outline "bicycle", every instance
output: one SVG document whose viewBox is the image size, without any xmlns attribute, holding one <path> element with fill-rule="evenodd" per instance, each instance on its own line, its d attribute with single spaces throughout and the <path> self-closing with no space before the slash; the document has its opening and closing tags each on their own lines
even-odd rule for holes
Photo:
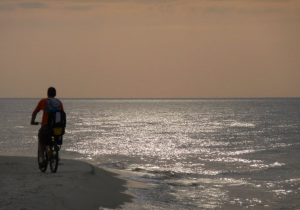
<svg viewBox="0 0 300 210">
<path fill-rule="evenodd" d="M 54 137 L 52 135 L 50 145 L 46 145 L 46 149 L 44 152 L 44 157 L 46 164 L 41 166 L 40 164 L 42 159 L 40 156 L 40 152 L 38 149 L 38 161 L 39 169 L 42 171 L 40 172 L 44 172 L 47 170 L 48 164 L 50 165 L 50 169 L 52 173 L 56 173 L 57 169 L 58 169 L 59 157 L 59 153 L 61 146 L 57 144 Z"/>
<path fill-rule="evenodd" d="M 43 165 L 41 165 L 42 159 L 39 149 L 38 150 L 38 155 L 37 153 L 38 161 L 38 165 L 41 172 L 46 172 L 47 168 L 48 168 L 48 164 L 50 165 L 50 169 L 52 173 L 56 173 L 56 172 L 58 168 L 59 158 L 59 152 L 61 148 L 61 145 L 58 145 L 57 142 L 61 139 L 58 139 L 62 137 L 53 136 L 49 137 L 49 142 L 47 142 L 45 151 L 44 152 L 43 157 L 44 155 L 45 164 Z M 40 123 L 36 122 L 35 125 L 37 125 Z"/>
</svg>

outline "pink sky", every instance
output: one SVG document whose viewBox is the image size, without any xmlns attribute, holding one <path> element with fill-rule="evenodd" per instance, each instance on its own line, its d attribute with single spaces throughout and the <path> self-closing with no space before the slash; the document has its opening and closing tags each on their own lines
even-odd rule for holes
<svg viewBox="0 0 300 210">
<path fill-rule="evenodd" d="M 177 98 L 252 97 L 300 97 L 300 0 L 294 0 L 121 0 L 52 0 L 30 1 L 0 0 L 0 97 L 44 97 L 48 86 L 57 87 L 58 97 L 77 98 Z"/>
</svg>

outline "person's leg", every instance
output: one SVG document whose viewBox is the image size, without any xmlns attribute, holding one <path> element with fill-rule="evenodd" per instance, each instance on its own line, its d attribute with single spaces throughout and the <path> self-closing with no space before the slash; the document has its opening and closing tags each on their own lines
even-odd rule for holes
<svg viewBox="0 0 300 210">
<path fill-rule="evenodd" d="M 42 163 L 43 162 L 45 162 L 44 154 L 45 150 L 45 145 L 46 135 L 46 131 L 44 127 L 41 127 L 39 131 L 38 138 L 38 147 Z"/>
</svg>

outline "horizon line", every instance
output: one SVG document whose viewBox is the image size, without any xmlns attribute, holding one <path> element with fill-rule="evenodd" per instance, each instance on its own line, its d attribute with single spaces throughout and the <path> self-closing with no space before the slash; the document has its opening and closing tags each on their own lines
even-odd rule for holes
<svg viewBox="0 0 300 210">
<path fill-rule="evenodd" d="M 90 99 L 97 100 L 188 100 L 207 99 L 299 99 L 300 97 L 300 96 L 298 97 L 173 97 L 167 98 L 169 97 L 161 98 L 149 98 L 124 98 L 98 98 L 94 97 L 88 98 L 90 97 L 85 98 L 85 97 L 80 98 L 72 97 L 57 97 L 55 98 L 64 99 L 87 99 L 92 100 Z M 37 99 L 46 98 L 48 97 L 0 97 L 0 99 Z"/>
</svg>

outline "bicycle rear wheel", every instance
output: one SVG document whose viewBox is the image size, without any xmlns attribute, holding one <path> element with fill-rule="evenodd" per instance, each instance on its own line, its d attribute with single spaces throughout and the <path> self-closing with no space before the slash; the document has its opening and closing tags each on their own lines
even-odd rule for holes
<svg viewBox="0 0 300 210">
<path fill-rule="evenodd" d="M 43 154 L 45 162 L 46 163 L 42 164 L 42 158 L 38 149 L 38 156 L 37 154 L 38 159 L 38 163 L 39 169 L 42 171 L 40 172 L 45 172 L 47 169 L 48 163 L 48 159 L 46 151 L 44 151 L 44 154 Z"/>
<path fill-rule="evenodd" d="M 51 150 L 50 163 L 50 168 L 52 173 L 56 173 L 58 167 L 59 157 L 59 150 L 58 146 L 54 143 L 51 148 L 52 152 Z"/>
</svg>

